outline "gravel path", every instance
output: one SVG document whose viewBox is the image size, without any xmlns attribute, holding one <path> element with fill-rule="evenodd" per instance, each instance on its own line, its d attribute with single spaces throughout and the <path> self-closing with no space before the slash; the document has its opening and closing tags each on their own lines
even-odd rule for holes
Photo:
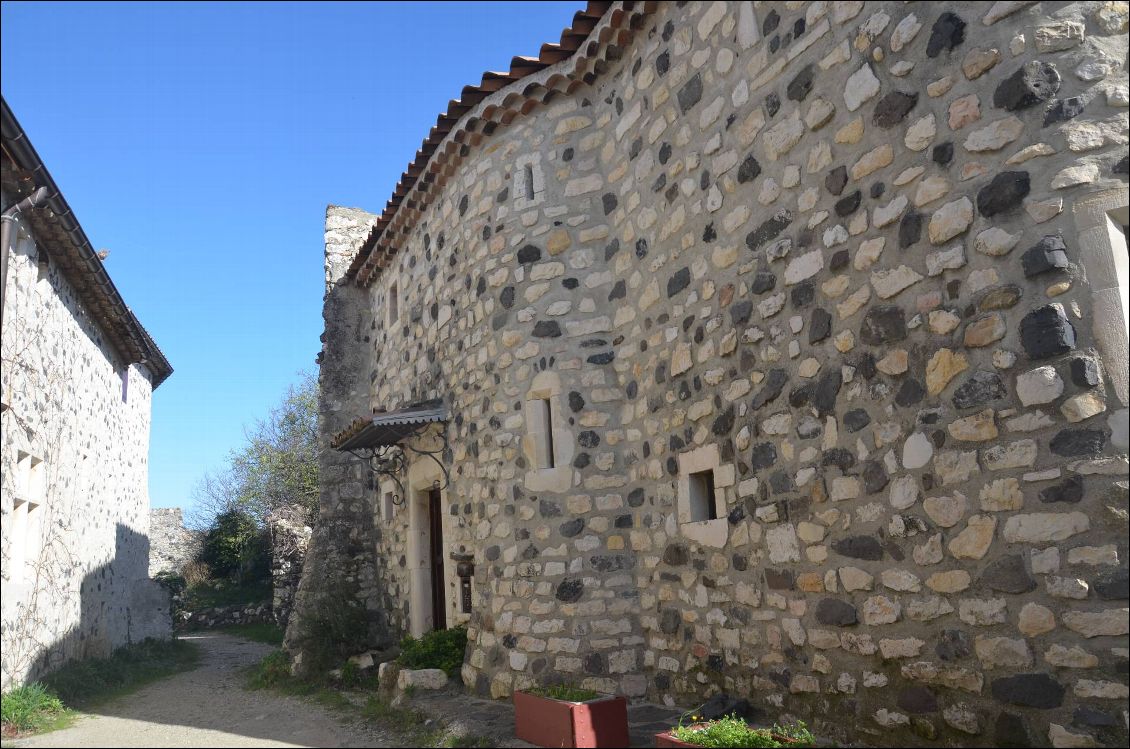
<svg viewBox="0 0 1130 749">
<path fill-rule="evenodd" d="M 82 716 L 71 728 L 4 744 L 15 747 L 400 747 L 403 739 L 390 732 L 368 726 L 346 724 L 341 716 L 297 697 L 282 696 L 265 691 L 246 691 L 241 669 L 260 660 L 272 650 L 270 646 L 216 633 L 185 637 L 201 646 L 201 662 L 196 669 L 167 678 L 99 707 L 95 714 Z"/>
</svg>

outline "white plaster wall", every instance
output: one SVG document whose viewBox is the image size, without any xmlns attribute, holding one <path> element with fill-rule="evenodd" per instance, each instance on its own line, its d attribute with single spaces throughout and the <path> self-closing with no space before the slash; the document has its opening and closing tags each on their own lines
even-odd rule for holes
<svg viewBox="0 0 1130 749">
<path fill-rule="evenodd" d="M 168 598 L 147 579 L 149 518 L 147 468 L 151 405 L 151 375 L 144 366 L 129 366 L 128 398 L 123 403 L 119 360 L 55 263 L 41 268 L 34 238 L 21 226 L 10 264 L 4 314 L 2 388 L 5 409 L 0 427 L 3 530 L 2 677 L 5 690 L 75 658 L 107 655 L 116 647 L 151 636 L 169 637 Z M 13 513 L 20 451 L 44 460 L 45 482 L 38 538 L 27 538 L 30 550 L 22 574 L 12 568 Z"/>
</svg>

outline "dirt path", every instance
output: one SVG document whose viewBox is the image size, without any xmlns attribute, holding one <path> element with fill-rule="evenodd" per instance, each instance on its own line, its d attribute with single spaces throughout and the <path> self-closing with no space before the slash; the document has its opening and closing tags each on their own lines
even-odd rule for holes
<svg viewBox="0 0 1130 749">
<path fill-rule="evenodd" d="M 221 634 L 210 633 L 187 637 L 201 646 L 201 663 L 196 669 L 153 683 L 135 693 L 113 701 L 78 719 L 71 728 L 4 744 L 15 747 L 395 747 L 403 744 L 399 736 L 373 727 L 347 725 L 340 716 L 300 698 L 244 689 L 241 669 L 256 662 L 272 651 L 272 647 Z"/>
</svg>

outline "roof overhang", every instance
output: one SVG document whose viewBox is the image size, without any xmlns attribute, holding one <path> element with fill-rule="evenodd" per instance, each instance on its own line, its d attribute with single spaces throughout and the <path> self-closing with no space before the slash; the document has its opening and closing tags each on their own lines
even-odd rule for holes
<svg viewBox="0 0 1130 749">
<path fill-rule="evenodd" d="M 449 418 L 446 406 L 432 403 L 418 404 L 393 411 L 377 413 L 370 418 L 357 419 L 348 429 L 336 434 L 330 445 L 336 450 L 349 452 L 367 449 L 377 449 L 399 444 L 410 437 L 422 431 L 432 424 L 446 422 Z"/>
</svg>

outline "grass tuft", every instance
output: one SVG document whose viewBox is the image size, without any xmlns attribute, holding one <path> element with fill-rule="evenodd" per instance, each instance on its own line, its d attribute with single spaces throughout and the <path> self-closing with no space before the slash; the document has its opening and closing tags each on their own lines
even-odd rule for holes
<svg viewBox="0 0 1130 749">
<path fill-rule="evenodd" d="M 4 737 L 55 729 L 70 721 L 71 714 L 57 696 L 41 683 L 30 683 L 3 694 L 0 698 L 0 715 Z"/>
<path fill-rule="evenodd" d="M 67 706 L 81 708 L 102 703 L 110 699 L 135 690 L 151 682 L 195 667 L 199 659 L 199 649 L 196 644 L 178 639 L 167 641 L 148 639 L 142 642 L 120 648 L 107 658 L 96 658 L 70 662 L 43 679 L 44 684 L 56 693 Z"/>
<path fill-rule="evenodd" d="M 601 696 L 599 692 L 569 684 L 560 684 L 548 686 L 531 688 L 523 691 L 540 697 L 569 702 L 585 702 L 596 699 Z"/>
<path fill-rule="evenodd" d="M 451 629 L 430 631 L 419 638 L 405 636 L 400 643 L 401 652 L 396 662 L 408 669 L 440 668 L 451 677 L 457 677 L 463 664 L 467 641 L 467 631 L 465 627 L 456 627 Z"/>
</svg>

